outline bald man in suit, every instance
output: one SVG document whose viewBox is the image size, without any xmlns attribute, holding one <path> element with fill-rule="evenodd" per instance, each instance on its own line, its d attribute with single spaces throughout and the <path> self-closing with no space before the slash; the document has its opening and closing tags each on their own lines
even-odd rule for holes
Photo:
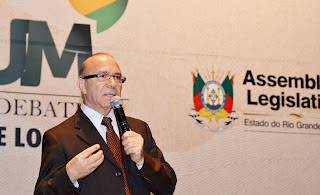
<svg viewBox="0 0 320 195">
<path fill-rule="evenodd" d="M 177 180 L 174 170 L 165 160 L 161 151 L 157 146 L 153 138 L 148 125 L 144 122 L 134 118 L 126 117 L 131 130 L 123 133 L 119 129 L 113 110 L 110 103 L 112 97 L 121 95 L 122 84 L 125 80 L 115 59 L 108 54 L 103 53 L 99 53 L 91 56 L 85 60 L 80 69 L 80 77 L 78 81 L 78 86 L 81 91 L 83 97 L 83 101 L 80 107 L 73 116 L 57 126 L 45 132 L 43 138 L 41 167 L 34 194 L 115 194 L 120 195 L 124 194 L 141 195 L 153 193 L 154 194 L 173 194 Z M 121 168 L 107 144 L 106 132 L 110 129 L 100 123 L 104 117 L 110 117 L 112 126 L 116 135 L 120 138 L 124 169 Z"/>
</svg>

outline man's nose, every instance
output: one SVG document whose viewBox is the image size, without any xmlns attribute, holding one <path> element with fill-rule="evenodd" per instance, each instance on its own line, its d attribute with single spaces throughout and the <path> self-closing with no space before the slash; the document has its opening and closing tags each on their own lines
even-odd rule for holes
<svg viewBox="0 0 320 195">
<path fill-rule="evenodd" d="M 109 79 L 108 85 L 112 86 L 113 88 L 116 84 L 116 82 L 114 77 L 112 76 L 110 76 Z"/>
</svg>

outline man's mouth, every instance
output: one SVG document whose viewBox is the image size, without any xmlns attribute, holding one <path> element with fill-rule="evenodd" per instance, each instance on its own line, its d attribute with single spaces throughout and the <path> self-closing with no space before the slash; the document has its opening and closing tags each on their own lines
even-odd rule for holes
<svg viewBox="0 0 320 195">
<path fill-rule="evenodd" d="M 108 93 L 106 94 L 103 95 L 106 96 L 112 97 L 116 95 L 117 94 L 111 93 Z"/>
</svg>

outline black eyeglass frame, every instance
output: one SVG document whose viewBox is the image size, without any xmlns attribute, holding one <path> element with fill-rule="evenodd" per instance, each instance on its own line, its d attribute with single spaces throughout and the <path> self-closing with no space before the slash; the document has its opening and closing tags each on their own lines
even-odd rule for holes
<svg viewBox="0 0 320 195">
<path fill-rule="evenodd" d="M 126 77 L 119 75 L 113 75 L 105 73 L 97 73 L 99 74 L 89 75 L 83 77 L 81 78 L 86 80 L 87 79 L 93 78 L 97 77 L 95 78 L 103 77 L 100 75 L 106 75 L 111 77 L 109 78 L 119 76 L 121 79 L 121 83 L 124 83 L 126 81 Z"/>
</svg>

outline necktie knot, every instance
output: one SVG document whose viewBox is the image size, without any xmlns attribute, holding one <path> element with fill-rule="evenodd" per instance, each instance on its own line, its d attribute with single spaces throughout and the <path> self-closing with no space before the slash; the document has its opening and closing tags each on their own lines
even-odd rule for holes
<svg viewBox="0 0 320 195">
<path fill-rule="evenodd" d="M 107 127 L 109 126 L 107 125 L 111 125 L 111 120 L 112 122 L 111 118 L 107 117 L 103 117 L 101 124 L 102 124 Z"/>
<path fill-rule="evenodd" d="M 103 117 L 101 124 L 106 126 L 107 128 L 110 124 L 111 126 L 112 119 L 108 117 Z"/>
</svg>

